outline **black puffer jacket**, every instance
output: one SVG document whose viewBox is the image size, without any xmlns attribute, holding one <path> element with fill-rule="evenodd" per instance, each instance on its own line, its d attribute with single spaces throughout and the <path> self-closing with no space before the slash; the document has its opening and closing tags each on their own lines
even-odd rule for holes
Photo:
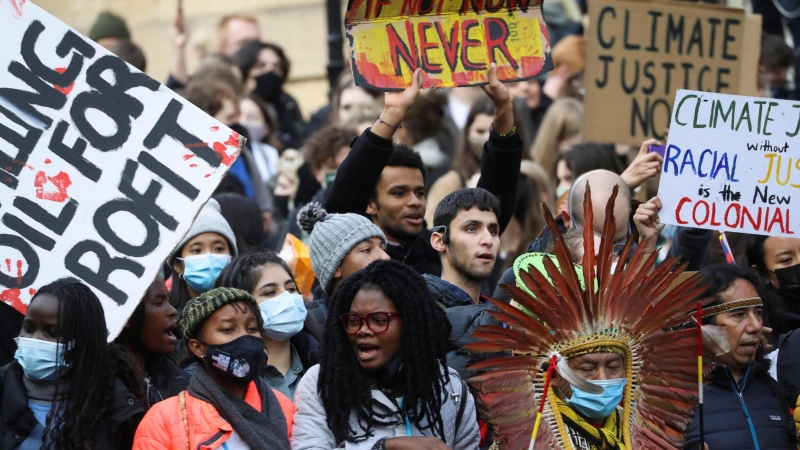
<svg viewBox="0 0 800 450">
<path fill-rule="evenodd" d="M 178 367 L 178 366 L 169 356 L 163 355 L 159 355 L 148 360 L 145 369 L 153 385 L 163 399 L 178 395 L 182 391 L 188 388 L 191 375 Z"/>
<path fill-rule="evenodd" d="M 421 233 L 408 243 L 404 245 L 398 245 L 390 244 L 386 246 L 386 252 L 392 260 L 400 261 L 412 267 L 420 274 L 429 274 L 440 277 L 442 269 L 440 256 L 438 252 L 434 250 L 430 244 L 431 231 L 427 229 L 423 229 Z"/>
<path fill-rule="evenodd" d="M 800 331 L 795 330 L 779 337 L 777 369 L 778 381 L 786 396 L 786 399 L 789 405 L 796 405 L 798 397 L 800 394 Z"/>
<path fill-rule="evenodd" d="M 23 380 L 23 371 L 20 365 L 15 361 L 0 368 L 0 450 L 11 450 L 25 440 L 38 423 L 32 411 L 28 406 L 27 392 Z M 126 450 L 132 448 L 135 431 L 144 414 L 144 409 L 135 395 L 128 390 L 120 380 L 116 380 L 113 396 L 113 403 L 98 427 L 94 448 L 106 450 Z"/>
<path fill-rule="evenodd" d="M 328 188 L 324 206 L 328 213 L 353 213 L 365 215 L 369 202 L 386 164 L 393 151 L 392 141 L 376 135 L 369 128 L 353 142 L 351 152 L 339 167 L 334 183 Z M 487 190 L 496 196 L 500 203 L 500 217 L 498 217 L 501 233 L 508 224 L 513 214 L 517 195 L 517 186 L 524 143 L 517 134 L 502 138 L 493 131 L 484 147 L 481 164 L 481 176 L 477 186 Z M 441 275 L 441 264 L 438 253 L 430 246 L 431 231 L 425 229 L 415 239 L 402 246 L 388 245 L 386 251 L 392 259 L 401 261 L 414 268 L 421 274 L 429 273 L 437 276 Z"/>
<path fill-rule="evenodd" d="M 761 363 L 754 362 L 736 384 L 729 371 L 726 367 L 718 367 L 711 374 L 704 390 L 704 420 L 705 440 L 709 449 L 742 450 L 796 450 L 796 435 L 793 419 L 781 389 L 769 375 Z M 684 448 L 694 450 L 699 448 L 699 416 L 696 414 L 687 433 Z M 758 447 L 755 446 L 753 432 L 758 440 Z"/>
<path fill-rule="evenodd" d="M 448 342 L 447 365 L 457 371 L 462 380 L 467 380 L 474 373 L 466 368 L 482 360 L 503 356 L 502 352 L 485 354 L 468 352 L 462 348 L 467 344 L 477 342 L 476 338 L 472 336 L 477 327 L 485 325 L 502 326 L 490 313 L 495 307 L 483 297 L 481 303 L 477 304 L 460 297 L 453 292 L 450 284 L 445 282 L 438 277 L 426 274 L 423 276 L 431 293 L 439 306 L 443 308 L 452 327 Z M 482 431 L 481 438 L 486 445 L 479 448 L 482 450 L 486 450 L 492 441 L 491 437 Z M 477 392 L 470 386 L 470 392 L 474 399 L 477 408 L 478 403 Z M 480 411 L 476 411 L 477 418 L 482 421 Z"/>
<path fill-rule="evenodd" d="M 452 328 L 448 343 L 447 365 L 458 372 L 461 379 L 467 379 L 472 373 L 466 369 L 469 365 L 490 358 L 501 356 L 501 354 L 480 354 L 468 352 L 462 349 L 464 345 L 478 341 L 471 335 L 478 326 L 487 325 L 501 326 L 489 312 L 495 307 L 486 300 L 479 304 L 465 301 L 452 292 L 449 286 L 439 278 L 427 274 L 423 276 L 431 293 L 439 305 L 444 309 Z"/>
<path fill-rule="evenodd" d="M 17 346 L 13 339 L 19 335 L 22 325 L 24 319 L 24 315 L 6 303 L 0 301 L 0 367 L 13 361 Z"/>
</svg>

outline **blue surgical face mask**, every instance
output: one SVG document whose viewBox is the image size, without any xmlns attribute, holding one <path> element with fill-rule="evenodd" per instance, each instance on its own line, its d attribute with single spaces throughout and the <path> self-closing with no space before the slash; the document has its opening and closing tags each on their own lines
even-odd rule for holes
<svg viewBox="0 0 800 450">
<path fill-rule="evenodd" d="M 58 379 L 66 371 L 67 366 L 64 362 L 64 351 L 63 344 L 31 338 L 17 337 L 15 341 L 18 347 L 15 354 L 15 358 L 22 367 L 24 372 L 27 377 L 33 380 L 46 381 L 50 381 Z"/>
<path fill-rule="evenodd" d="M 276 341 L 286 341 L 299 332 L 303 327 L 307 312 L 301 295 L 297 293 L 292 293 L 288 291 L 284 291 L 283 293 L 259 304 L 260 311 L 264 320 L 264 330 L 267 337 Z"/>
<path fill-rule="evenodd" d="M 207 253 L 200 255 L 193 255 L 178 259 L 184 261 L 184 272 L 183 277 L 189 286 L 199 294 L 205 293 L 213 287 L 214 283 L 224 267 L 231 261 L 231 255 Z"/>
<path fill-rule="evenodd" d="M 591 394 L 572 386 L 572 397 L 566 401 L 569 406 L 585 417 L 592 420 L 601 420 L 606 418 L 612 413 L 623 398 L 624 388 L 628 382 L 627 378 L 604 380 L 587 380 L 588 382 L 605 388 L 604 392 L 600 394 Z"/>
</svg>

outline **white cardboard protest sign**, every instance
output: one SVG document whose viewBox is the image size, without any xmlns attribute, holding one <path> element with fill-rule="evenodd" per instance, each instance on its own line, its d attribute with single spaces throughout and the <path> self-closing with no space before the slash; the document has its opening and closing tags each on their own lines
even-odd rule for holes
<svg viewBox="0 0 800 450">
<path fill-rule="evenodd" d="M 0 50 L 0 299 L 24 313 L 36 289 L 62 277 L 76 277 L 91 287 L 103 304 L 111 340 L 116 336 L 173 249 L 189 229 L 195 217 L 236 158 L 245 140 L 153 79 L 130 66 L 29 1 L 0 3 L 0 26 L 5 40 Z"/>
<path fill-rule="evenodd" d="M 800 231 L 800 209 L 795 197 L 800 191 L 800 103 L 766 98 L 738 96 L 685 90 L 677 90 L 658 193 L 663 205 L 659 215 L 662 222 L 682 226 L 756 234 L 793 237 Z"/>
</svg>

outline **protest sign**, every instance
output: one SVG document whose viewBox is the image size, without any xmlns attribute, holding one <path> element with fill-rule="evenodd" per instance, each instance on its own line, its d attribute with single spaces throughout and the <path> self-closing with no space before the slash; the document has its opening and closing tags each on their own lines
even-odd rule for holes
<svg viewBox="0 0 800 450">
<path fill-rule="evenodd" d="M 742 10 L 682 2 L 631 1 L 623 0 L 597 0 L 589 3 L 590 26 L 588 36 L 585 82 L 585 99 L 584 138 L 591 141 L 629 144 L 639 146 L 643 140 L 650 138 L 663 139 L 669 124 L 675 90 L 682 89 L 748 95 L 755 95 L 757 88 L 757 72 L 760 49 L 761 19 L 759 15 L 748 15 Z"/>
<path fill-rule="evenodd" d="M 345 21 L 345 28 L 355 81 L 357 85 L 380 90 L 397 90 L 409 87 L 414 69 L 422 68 L 422 88 L 479 85 L 488 83 L 487 69 L 491 63 L 497 63 L 499 80 L 508 81 L 529 79 L 552 68 L 549 42 L 541 10 L 541 0 L 349 0 Z"/>
<path fill-rule="evenodd" d="M 75 277 L 91 287 L 103 304 L 111 340 L 116 336 L 173 249 L 184 236 L 199 211 L 239 153 L 244 139 L 154 80 L 130 66 L 30 2 L 0 5 L 0 25 L 4 39 L 0 55 L 0 154 L 0 299 L 24 313 L 37 288 L 62 277 Z"/>
<path fill-rule="evenodd" d="M 800 103 L 772 99 L 678 90 L 658 192 L 664 208 L 658 213 L 662 222 L 675 225 L 754 234 L 794 237 L 800 229 L 800 212 L 793 198 L 800 188 Z"/>
</svg>

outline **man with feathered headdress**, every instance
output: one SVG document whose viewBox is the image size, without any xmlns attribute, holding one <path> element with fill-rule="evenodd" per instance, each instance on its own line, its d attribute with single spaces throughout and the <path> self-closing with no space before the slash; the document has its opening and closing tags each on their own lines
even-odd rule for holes
<svg viewBox="0 0 800 450">
<path fill-rule="evenodd" d="M 657 253 L 643 245 L 634 250 L 630 239 L 617 257 L 614 247 L 614 202 L 617 192 L 616 188 L 607 203 L 604 227 L 601 234 L 587 227 L 583 231 L 583 255 L 580 266 L 573 266 L 569 251 L 561 234 L 554 232 L 555 243 L 554 256 L 543 258 L 531 268 L 531 257 L 522 257 L 517 266 L 517 285 L 505 287 L 520 309 L 496 300 L 496 318 L 508 327 L 481 327 L 474 334 L 481 342 L 469 345 L 467 350 L 481 352 L 513 350 L 514 355 L 484 361 L 470 367 L 479 373 L 469 380 L 478 391 L 480 413 L 492 424 L 498 447 L 504 450 L 528 449 L 561 449 L 614 450 L 679 448 L 696 403 L 697 377 L 696 328 L 668 331 L 685 323 L 703 287 L 699 276 L 692 276 L 679 283 L 675 282 L 684 270 L 677 259 L 670 259 L 655 267 Z M 548 361 L 556 361 L 556 375 L 549 390 L 545 390 L 545 371 Z M 532 445 L 532 433 L 539 405 L 543 394 L 545 398 L 542 423 Z M 591 193 L 588 186 L 584 202 L 585 223 L 592 223 Z M 600 234 L 599 251 L 595 252 L 596 234 Z M 548 225 L 554 230 L 555 222 L 547 215 Z"/>
</svg>

